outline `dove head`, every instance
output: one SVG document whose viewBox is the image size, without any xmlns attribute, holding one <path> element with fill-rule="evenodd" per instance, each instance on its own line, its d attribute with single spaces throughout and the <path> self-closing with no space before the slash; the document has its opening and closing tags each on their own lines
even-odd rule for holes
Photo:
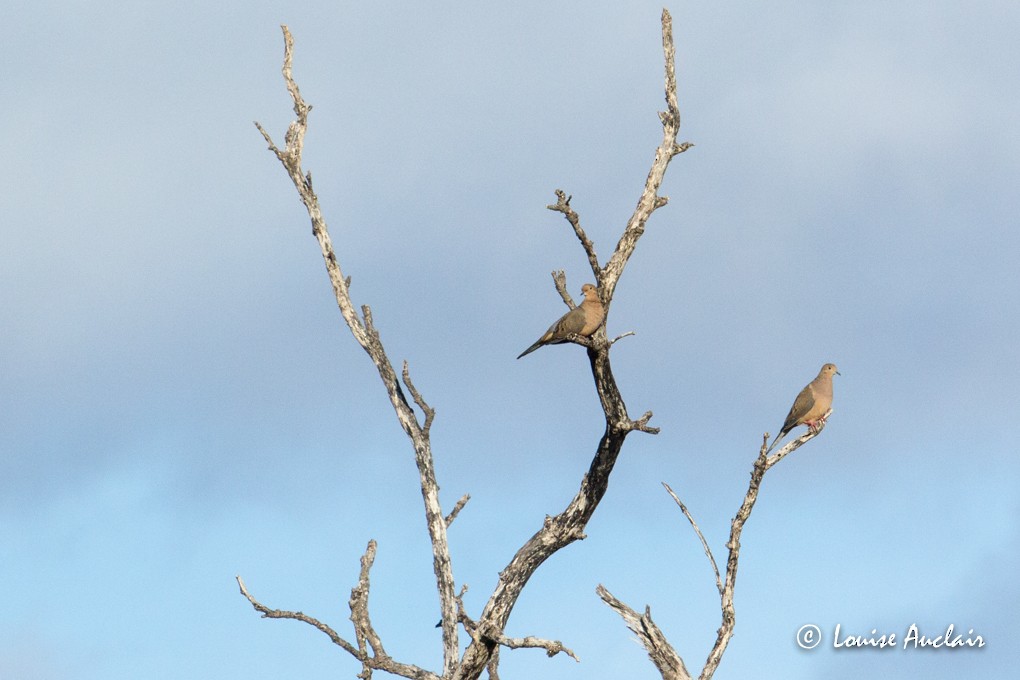
<svg viewBox="0 0 1020 680">
<path fill-rule="evenodd" d="M 586 300 L 594 301 L 598 301 L 597 289 L 593 284 L 587 283 L 582 286 L 581 291 Z"/>
<path fill-rule="evenodd" d="M 826 376 L 830 377 L 834 374 L 841 375 L 837 369 L 836 365 L 831 363 L 827 363 L 822 367 L 820 371 L 819 376 Z"/>
</svg>

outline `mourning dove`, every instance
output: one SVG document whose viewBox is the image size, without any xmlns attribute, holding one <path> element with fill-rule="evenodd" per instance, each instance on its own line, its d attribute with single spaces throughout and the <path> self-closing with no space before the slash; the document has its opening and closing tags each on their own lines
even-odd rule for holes
<svg viewBox="0 0 1020 680">
<path fill-rule="evenodd" d="M 840 375 L 835 364 L 827 363 L 820 370 L 816 378 L 803 388 L 795 400 L 778 435 L 769 448 L 770 451 L 786 434 L 799 425 L 805 424 L 814 431 L 818 423 L 831 407 L 833 397 L 832 382 L 833 374 Z"/>
<path fill-rule="evenodd" d="M 591 336 L 603 322 L 604 309 L 594 285 L 589 283 L 583 285 L 581 289 L 584 299 L 579 306 L 569 311 L 558 320 L 533 344 L 517 357 L 519 359 L 544 345 L 564 343 L 572 335 Z"/>
</svg>

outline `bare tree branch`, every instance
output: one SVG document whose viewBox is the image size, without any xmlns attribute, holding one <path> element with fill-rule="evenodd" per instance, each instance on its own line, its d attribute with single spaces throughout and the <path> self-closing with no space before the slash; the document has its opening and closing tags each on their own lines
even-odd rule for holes
<svg viewBox="0 0 1020 680">
<path fill-rule="evenodd" d="M 681 510 L 690 523 L 702 544 L 704 551 L 710 562 L 714 572 L 718 591 L 722 595 L 723 593 L 723 587 L 718 567 L 710 548 L 701 531 L 691 514 L 683 503 L 667 483 L 662 482 L 662 484 Z"/>
<path fill-rule="evenodd" d="M 675 69 L 675 51 L 672 29 L 672 18 L 667 10 L 663 9 L 661 20 L 662 24 L 662 37 L 665 66 L 665 97 L 668 110 L 659 114 L 663 127 L 663 138 L 657 150 L 640 199 L 617 245 L 616 249 L 604 269 L 599 284 L 604 303 L 607 307 L 613 296 L 618 280 L 638 241 L 645 229 L 646 223 L 653 211 L 669 202 L 667 198 L 658 196 L 658 191 L 670 161 L 680 151 L 676 141 L 681 121 L 677 96 Z M 683 151 L 693 145 L 686 142 Z"/>
<path fill-rule="evenodd" d="M 368 599 L 370 587 L 369 573 L 375 559 L 377 547 L 375 540 L 370 540 L 365 553 L 362 557 L 358 584 L 352 589 L 349 601 L 349 606 L 351 613 L 350 619 L 353 623 L 359 650 L 363 656 L 363 670 L 360 676 L 364 680 L 370 680 L 372 673 L 372 668 L 367 662 L 369 658 L 367 646 L 372 646 L 372 656 L 379 657 L 387 656 L 380 639 L 371 623 L 368 607 Z"/>
<path fill-rule="evenodd" d="M 315 627 L 327 635 L 333 643 L 339 646 L 355 657 L 361 659 L 362 655 L 360 651 L 343 638 L 330 627 L 314 618 L 301 613 L 284 610 L 272 609 L 260 603 L 249 593 L 242 578 L 239 575 L 235 577 L 240 589 L 241 594 L 251 603 L 255 610 L 261 613 L 263 618 L 284 619 L 291 619 L 304 622 Z"/>
<path fill-rule="evenodd" d="M 501 678 L 498 674 L 498 667 L 500 656 L 499 651 L 499 647 L 497 646 L 492 653 L 486 668 L 490 680 L 498 680 Z"/>
<path fill-rule="evenodd" d="M 712 677 L 720 662 L 733 632 L 735 624 L 735 613 L 733 600 L 740 550 L 740 538 L 744 525 L 749 517 L 756 501 L 761 482 L 768 467 L 766 454 L 762 450 L 753 466 L 749 487 L 741 506 L 731 523 L 730 539 L 726 545 L 728 553 L 725 582 L 721 595 L 722 624 L 717 632 L 717 639 L 710 652 L 703 670 L 699 680 L 707 680 Z"/>
<path fill-rule="evenodd" d="M 638 636 L 638 640 L 645 648 L 651 660 L 662 675 L 663 680 L 692 680 L 687 670 L 681 657 L 677 653 L 651 618 L 650 609 L 646 607 L 645 613 L 641 615 L 624 603 L 616 598 L 601 584 L 596 587 L 596 592 L 602 600 L 621 616 L 628 628 Z"/>
<path fill-rule="evenodd" d="M 566 276 L 564 270 L 554 270 L 551 274 L 557 291 L 560 295 L 564 302 L 570 309 L 574 309 L 576 306 L 566 287 Z"/>
<path fill-rule="evenodd" d="M 541 648 L 546 650 L 547 656 L 552 657 L 561 652 L 573 658 L 576 662 L 580 662 L 578 656 L 570 649 L 566 647 L 559 641 L 542 639 L 534 636 L 529 636 L 522 638 L 513 638 L 501 636 L 499 640 L 499 644 L 512 649 L 531 648 Z"/>
<path fill-rule="evenodd" d="M 435 416 L 435 410 L 430 407 L 413 384 L 409 372 L 409 366 L 406 359 L 403 364 L 402 378 L 404 383 L 408 388 L 415 402 L 422 410 L 426 417 L 425 421 L 422 427 L 423 434 L 427 435 Z"/>
<path fill-rule="evenodd" d="M 641 431 L 650 434 L 657 434 L 660 432 L 660 428 L 656 427 L 652 427 L 647 424 L 653 416 L 652 411 L 647 411 L 638 419 L 630 422 L 628 426 L 631 430 Z"/>
<path fill-rule="evenodd" d="M 362 663 L 363 669 L 359 676 L 364 680 L 370 680 L 372 670 L 380 670 L 412 680 L 440 680 L 439 676 L 413 665 L 397 662 L 386 654 L 367 616 L 367 602 L 369 585 L 368 573 L 375 555 L 375 542 L 371 540 L 362 561 L 362 567 L 358 585 L 352 591 L 350 602 L 352 612 L 351 619 L 354 623 L 359 647 L 354 646 L 330 627 L 317 619 L 306 615 L 300 612 L 272 609 L 257 601 L 248 591 L 241 576 L 236 577 L 241 593 L 264 618 L 289 619 L 300 621 L 313 626 L 327 635 L 334 644 L 338 645 Z M 368 646 L 372 646 L 372 653 L 369 653 Z"/>
<path fill-rule="evenodd" d="M 547 656 L 552 657 L 561 652 L 566 654 L 579 663 L 579 657 L 570 649 L 564 646 L 562 642 L 555 640 L 549 640 L 532 636 L 521 638 L 511 638 L 501 634 L 497 644 L 511 649 L 532 648 L 546 649 Z M 463 596 L 467 589 L 465 585 L 457 597 L 458 605 L 459 619 L 473 639 L 477 636 L 478 623 L 466 614 L 463 605 Z M 487 667 L 491 677 L 494 672 L 498 674 L 498 646 L 493 653 L 494 664 L 492 659 Z"/>
<path fill-rule="evenodd" d="M 449 677 L 457 666 L 459 654 L 453 574 L 446 534 L 447 525 L 441 508 L 428 431 L 434 413 L 411 383 L 405 366 L 404 379 L 416 401 L 426 414 L 425 426 L 420 424 L 403 394 L 395 371 L 385 352 L 378 332 L 372 322 L 371 308 L 362 305 L 363 321 L 358 316 L 350 296 L 349 281 L 343 274 L 335 253 L 325 220 L 312 187 L 311 174 L 302 172 L 301 157 L 311 106 L 304 102 L 292 74 L 293 39 L 287 27 L 282 25 L 285 45 L 283 76 L 292 99 L 297 119 L 291 123 L 285 136 L 286 150 L 278 149 L 265 129 L 256 122 L 257 127 L 291 178 L 307 211 L 342 315 L 357 342 L 361 345 L 376 366 L 398 420 L 412 443 L 418 468 L 427 524 L 432 545 L 433 563 L 443 620 L 444 676 Z"/>
<path fill-rule="evenodd" d="M 795 450 L 821 433 L 827 423 L 827 420 L 832 413 L 831 407 L 816 423 L 815 428 L 809 428 L 798 438 L 789 442 L 785 445 L 777 452 L 768 457 L 767 468 L 770 468 Z"/>
<path fill-rule="evenodd" d="M 573 228 L 586 254 L 593 273 L 596 277 L 596 285 L 598 285 L 598 280 L 602 273 L 592 241 L 588 238 L 581 226 L 579 216 L 570 206 L 571 196 L 567 196 L 564 191 L 558 189 L 554 191 L 557 198 L 557 204 L 548 205 L 547 209 L 562 213 Z"/>
<path fill-rule="evenodd" d="M 761 483 L 766 472 L 783 458 L 819 434 L 831 413 L 831 408 L 820 420 L 815 428 L 810 429 L 798 438 L 790 442 L 772 456 L 768 455 L 768 432 L 764 435 L 759 454 L 753 466 L 749 486 L 741 505 L 731 523 L 730 537 L 727 543 L 728 555 L 724 583 L 708 543 L 689 511 L 667 483 L 663 485 L 694 529 L 713 568 L 720 597 L 722 623 L 717 632 L 717 637 L 698 680 L 711 680 L 732 637 L 735 624 L 734 593 L 740 553 L 740 539 L 744 525 L 749 518 L 757 499 Z M 682 675 L 675 675 L 676 667 L 672 661 L 674 654 L 679 661 L 680 657 L 656 627 L 655 634 L 647 632 L 646 626 L 652 626 L 647 608 L 645 617 L 639 617 L 631 608 L 612 597 L 603 587 L 599 586 L 599 596 L 623 617 L 629 628 L 636 632 L 665 680 L 676 678 L 689 678 L 685 668 Z"/>
<path fill-rule="evenodd" d="M 444 518 L 445 524 L 449 527 L 462 509 L 470 499 L 470 494 L 464 494 L 457 502 L 451 512 Z"/>
<path fill-rule="evenodd" d="M 611 345 L 615 344 L 618 341 L 626 337 L 633 336 L 637 334 L 633 331 L 628 331 L 616 337 L 608 343 Z"/>
</svg>

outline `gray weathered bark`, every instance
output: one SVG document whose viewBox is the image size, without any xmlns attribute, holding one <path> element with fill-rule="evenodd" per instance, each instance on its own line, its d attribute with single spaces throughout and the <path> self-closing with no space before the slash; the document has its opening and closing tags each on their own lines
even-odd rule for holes
<svg viewBox="0 0 1020 680">
<path fill-rule="evenodd" d="M 355 339 L 374 362 L 399 422 L 411 442 L 419 472 L 427 526 L 432 546 L 434 571 L 440 603 L 443 644 L 443 672 L 436 673 L 389 658 L 368 617 L 369 570 L 375 555 L 375 542 L 370 542 L 362 561 L 361 576 L 350 597 L 351 618 L 355 632 L 355 643 L 348 642 L 330 627 L 302 613 L 271 609 L 254 599 L 238 576 L 241 592 L 264 617 L 299 619 L 321 630 L 362 664 L 361 678 L 368 680 L 374 670 L 417 679 L 475 680 L 486 668 L 492 678 L 497 676 L 498 646 L 544 648 L 550 656 L 561 651 L 577 658 L 559 642 L 532 637 L 509 638 L 503 633 L 514 606 L 533 573 L 554 553 L 584 536 L 584 529 L 607 491 L 610 476 L 627 435 L 635 430 L 655 434 L 659 430 L 648 425 L 652 412 L 632 420 L 612 373 L 609 352 L 612 345 L 602 326 L 591 338 L 575 337 L 573 341 L 586 347 L 595 386 L 605 417 L 605 430 L 576 495 L 559 515 L 547 517 L 538 531 L 515 553 L 501 575 L 477 622 L 463 612 L 462 593 L 456 594 L 446 530 L 466 501 L 464 497 L 446 518 L 442 512 L 428 433 L 435 414 L 412 383 L 406 361 L 402 373 L 403 384 L 425 416 L 421 422 L 406 397 L 373 323 L 370 307 L 363 305 L 360 317 L 350 297 L 350 280 L 343 275 L 313 188 L 311 174 L 302 169 L 302 150 L 311 107 L 303 100 L 292 74 L 293 38 L 284 25 L 285 50 L 283 75 L 297 115 L 285 135 L 285 148 L 280 150 L 260 124 L 255 124 L 290 177 L 308 213 L 342 316 Z M 573 228 L 587 256 L 607 315 L 617 283 L 653 212 L 669 201 L 658 192 L 670 159 L 691 147 L 689 143 L 677 144 L 680 116 L 677 103 L 672 22 L 668 11 L 662 11 L 662 35 L 665 63 L 665 94 L 667 110 L 659 114 L 664 132 L 636 207 L 606 265 L 600 266 L 593 242 L 584 234 L 578 214 L 570 207 L 570 197 L 557 190 L 557 202 L 548 208 L 562 213 Z M 567 304 L 571 306 L 563 272 L 554 272 L 554 282 Z M 472 636 L 463 656 L 459 656 L 458 623 Z"/>
</svg>

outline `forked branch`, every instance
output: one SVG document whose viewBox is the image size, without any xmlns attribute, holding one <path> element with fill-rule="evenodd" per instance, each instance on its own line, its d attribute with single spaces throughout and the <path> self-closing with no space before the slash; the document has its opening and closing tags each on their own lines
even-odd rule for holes
<svg viewBox="0 0 1020 680">
<path fill-rule="evenodd" d="M 650 659 L 662 676 L 663 680 L 692 680 L 683 661 L 651 618 L 650 608 L 646 607 L 644 614 L 640 614 L 613 596 L 601 583 L 596 589 L 597 594 L 609 606 L 620 615 L 629 629 L 636 634 L 648 653 Z"/>
<path fill-rule="evenodd" d="M 584 529 L 607 490 L 610 476 L 627 435 L 634 430 L 654 434 L 659 430 L 648 425 L 652 412 L 647 412 L 636 420 L 630 418 L 612 372 L 609 357 L 610 344 L 603 325 L 591 338 L 573 340 L 586 348 L 596 388 L 605 417 L 606 427 L 587 472 L 576 495 L 559 515 L 547 518 L 540 529 L 520 548 L 500 574 L 497 586 L 482 612 L 475 635 L 465 652 L 454 680 L 475 680 L 492 660 L 514 605 L 531 576 L 551 555 L 575 541 L 584 538 Z M 600 267 L 594 245 L 581 227 L 579 215 L 570 207 L 570 198 L 561 190 L 556 190 L 557 202 L 547 208 L 563 214 L 572 227 L 589 260 L 604 308 L 608 312 L 616 285 L 653 211 L 666 202 L 657 194 L 669 162 L 675 154 L 677 133 L 680 121 L 677 102 L 672 27 L 669 13 L 663 10 L 662 31 L 666 73 L 665 84 L 668 114 L 663 117 L 663 141 L 658 148 L 635 212 L 628 222 L 613 254 L 605 267 Z M 563 272 L 553 272 L 553 278 L 557 289 L 567 305 L 573 307 L 573 302 L 567 292 Z"/>
<path fill-rule="evenodd" d="M 376 541 L 370 541 L 362 558 L 358 584 L 352 589 L 349 604 L 351 612 L 350 618 L 354 626 L 357 646 L 352 644 L 323 622 L 299 612 L 271 609 L 257 600 L 249 593 L 241 576 L 236 577 L 241 593 L 264 618 L 289 619 L 300 621 L 313 626 L 328 636 L 335 643 L 362 663 L 362 671 L 358 676 L 364 680 L 370 680 L 373 670 L 381 670 L 398 676 L 415 680 L 441 680 L 438 676 L 417 666 L 398 662 L 387 655 L 380 640 L 371 623 L 368 611 L 368 598 L 370 586 L 369 572 L 374 561 L 376 552 Z"/>
<path fill-rule="evenodd" d="M 698 680 L 710 680 L 717 669 L 734 631 L 735 621 L 734 594 L 740 554 L 740 539 L 743 529 L 753 510 L 765 473 L 786 456 L 819 434 L 831 412 L 831 408 L 821 420 L 818 426 L 792 441 L 772 456 L 768 455 L 768 433 L 764 436 L 759 455 L 753 465 L 749 486 L 741 505 L 732 521 L 729 539 L 726 545 L 727 557 L 725 580 L 721 578 L 717 564 L 709 545 L 690 512 L 668 484 L 662 483 L 666 490 L 677 504 L 697 535 L 712 566 L 720 599 L 722 621 L 716 639 Z M 649 610 L 641 618 L 629 607 L 614 598 L 600 585 L 597 594 L 621 615 L 628 627 L 638 633 L 639 639 L 665 680 L 690 679 L 679 655 L 651 620 Z"/>
</svg>

